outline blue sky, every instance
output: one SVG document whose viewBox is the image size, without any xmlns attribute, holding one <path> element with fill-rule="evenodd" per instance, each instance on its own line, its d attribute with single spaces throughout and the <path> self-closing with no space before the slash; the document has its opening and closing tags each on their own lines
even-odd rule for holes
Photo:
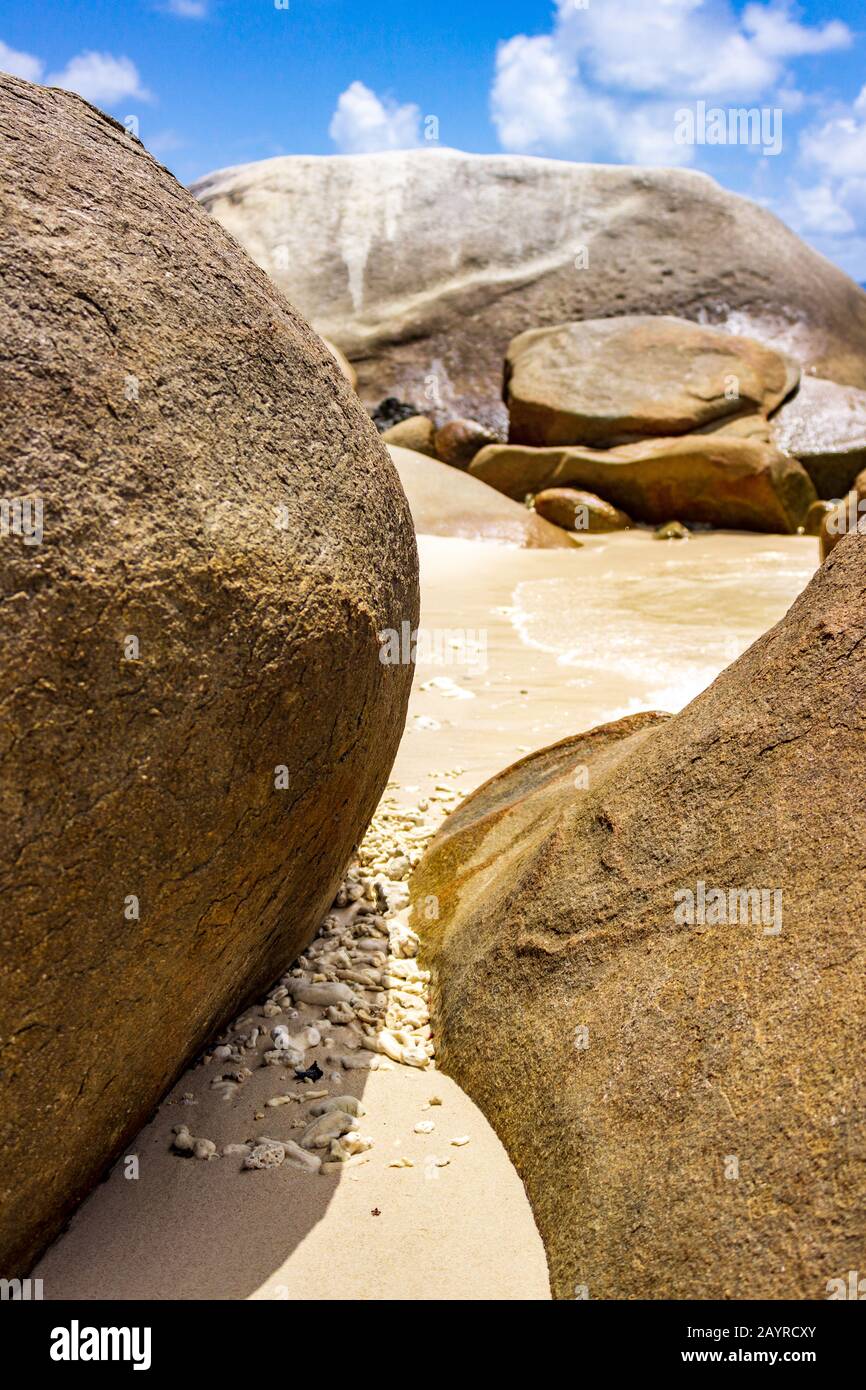
<svg viewBox="0 0 866 1390">
<path fill-rule="evenodd" d="M 479 152 L 510 151 L 592 161 L 690 165 L 770 206 L 818 248 L 866 282 L 866 5 L 863 0 L 566 0 L 437 0 L 431 4 L 389 0 L 287 0 L 179 0 L 5 0 L 0 27 L 0 69 L 74 88 L 120 119 L 135 116 L 142 140 L 186 183 L 214 168 L 286 153 L 340 153 L 421 144 L 433 133 L 443 145 Z M 747 106 L 767 110 L 764 147 L 781 110 L 781 152 L 761 153 L 761 144 L 697 144 L 676 137 L 685 112 L 696 112 L 701 101 L 709 112 Z"/>
</svg>

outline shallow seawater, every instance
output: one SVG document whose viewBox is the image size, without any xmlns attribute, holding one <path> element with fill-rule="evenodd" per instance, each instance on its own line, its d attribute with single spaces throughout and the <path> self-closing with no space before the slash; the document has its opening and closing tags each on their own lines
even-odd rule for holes
<svg viewBox="0 0 866 1390">
<path fill-rule="evenodd" d="M 581 549 L 534 551 L 481 542 L 419 536 L 422 587 L 421 624 L 433 644 L 445 634 L 436 659 L 417 665 L 406 730 L 394 770 L 395 781 L 429 791 L 439 771 L 459 766 L 466 791 L 530 751 L 644 708 L 677 712 L 786 612 L 818 567 L 818 547 L 815 538 L 765 536 L 749 533 L 697 533 L 685 542 L 656 542 L 648 530 L 587 538 Z M 466 629 L 475 643 L 470 662 L 448 644 L 452 631 Z M 483 642 L 483 660 L 478 662 L 477 642 Z"/>
<path fill-rule="evenodd" d="M 782 538 L 700 535 L 688 541 L 663 543 L 625 537 L 599 545 L 595 557 L 603 561 L 589 576 L 580 565 L 571 573 L 523 581 L 515 587 L 510 619 L 523 642 L 555 656 L 568 683 L 574 687 L 618 679 L 632 693 L 625 707 L 609 712 L 610 717 L 648 707 L 676 712 L 697 695 L 760 635 L 781 618 L 808 581 L 815 567 L 814 543 Z"/>
</svg>

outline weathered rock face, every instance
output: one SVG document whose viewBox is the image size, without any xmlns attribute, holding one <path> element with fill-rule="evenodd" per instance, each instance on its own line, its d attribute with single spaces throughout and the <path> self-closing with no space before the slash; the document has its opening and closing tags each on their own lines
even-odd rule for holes
<svg viewBox="0 0 866 1390">
<path fill-rule="evenodd" d="M 388 446 L 408 501 L 417 533 L 506 543 L 531 548 L 571 548 L 579 543 L 564 530 L 537 515 L 526 507 L 508 499 L 487 485 L 438 461 L 398 446 Z"/>
<path fill-rule="evenodd" d="M 764 209 L 692 171 L 588 165 L 513 155 L 471 155 L 452 150 L 418 150 L 346 157 L 284 157 L 215 172 L 193 185 L 194 192 L 317 327 L 340 345 L 358 367 L 362 396 L 371 403 L 390 393 L 424 403 L 433 377 L 445 416 L 463 415 L 502 429 L 506 423 L 500 396 L 502 360 L 509 340 L 526 329 L 622 314 L 671 314 L 747 334 L 792 354 L 804 368 L 830 379 L 866 389 L 866 294 Z"/>
<path fill-rule="evenodd" d="M 481 1106 L 503 1138 L 525 1181 L 547 1249 L 555 1297 L 571 1298 L 582 1284 L 593 1298 L 826 1298 L 828 1279 L 843 1277 L 866 1239 L 866 1111 L 860 1042 L 866 1028 L 862 975 L 866 940 L 866 826 L 861 773 L 866 747 L 866 540 L 846 536 L 789 613 L 680 714 L 670 719 L 642 714 L 567 741 L 503 772 L 466 801 L 447 823 L 414 876 L 414 919 L 425 939 L 424 963 L 433 967 L 437 1058 Z M 694 896 L 694 926 L 688 924 L 688 891 Z"/>
<path fill-rule="evenodd" d="M 629 528 L 632 522 L 625 513 L 592 493 L 572 488 L 551 488 L 538 493 L 534 499 L 534 507 L 537 514 L 547 520 L 568 530 L 594 532 L 607 532 Z"/>
<path fill-rule="evenodd" d="M 810 476 L 821 499 L 842 499 L 852 485 L 858 473 L 866 467 L 866 392 L 809 376 L 802 378 L 799 390 L 775 415 L 772 422 L 772 431 L 777 444 L 800 460 Z"/>
<path fill-rule="evenodd" d="M 674 518 L 728 528 L 793 533 L 802 523 L 816 493 L 808 476 L 797 461 L 758 439 L 739 438 L 722 432 L 655 440 L 604 450 L 573 447 L 545 448 L 512 445 L 488 446 L 471 463 L 469 473 L 514 499 L 546 489 L 572 486 L 592 491 L 637 520 L 658 524 Z"/>
<path fill-rule="evenodd" d="M 799 383 L 799 369 L 791 360 L 751 339 L 723 333 L 674 317 L 623 316 L 528 330 L 509 344 L 505 364 L 505 393 L 509 411 L 509 441 L 537 446 L 576 445 L 602 447 L 689 433 L 736 416 L 758 414 L 767 417 Z"/>
<path fill-rule="evenodd" d="M 3 710 L 2 849 L 0 1273 L 19 1274 L 215 1027 L 276 974 L 310 938 L 385 783 L 404 721 L 411 671 L 379 662 L 379 631 L 417 616 L 417 555 L 408 509 L 384 445 L 323 343 L 204 209 L 118 125 L 73 95 L 0 78 L 0 196 L 3 224 L 0 497 L 43 499 L 42 544 L 12 534 L 0 538 L 4 631 L 0 694 Z M 22 528 L 37 539 L 33 513 Z"/>
</svg>

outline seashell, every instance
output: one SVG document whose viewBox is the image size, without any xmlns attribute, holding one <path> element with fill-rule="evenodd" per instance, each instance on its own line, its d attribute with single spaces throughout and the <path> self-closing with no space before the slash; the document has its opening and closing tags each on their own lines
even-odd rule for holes
<svg viewBox="0 0 866 1390">
<path fill-rule="evenodd" d="M 194 1139 L 186 1125 L 178 1125 L 173 1128 L 173 1133 L 175 1137 L 171 1146 L 178 1152 L 192 1152 L 194 1145 Z"/>
<path fill-rule="evenodd" d="M 369 1155 L 366 1153 L 358 1153 L 343 1159 L 339 1159 L 322 1162 L 320 1171 L 324 1174 L 329 1173 L 339 1172 L 346 1168 L 369 1162 Z"/>
<path fill-rule="evenodd" d="M 421 1121 L 415 1124 L 414 1129 L 414 1133 L 425 1134 L 432 1133 L 435 1128 L 433 1121 Z"/>
<path fill-rule="evenodd" d="M 459 1147 L 464 1146 L 470 1142 L 470 1136 L 466 1135 L 467 1136 L 454 1137 L 451 1141 L 452 1146 Z"/>
<path fill-rule="evenodd" d="M 380 1069 L 380 1060 L 378 1056 L 373 1056 L 368 1052 L 361 1052 L 351 1055 L 343 1056 L 340 1060 L 343 1068 L 349 1070 L 365 1070 L 372 1071 Z"/>
<path fill-rule="evenodd" d="M 199 1138 L 194 1141 L 193 1148 L 193 1154 L 196 1159 L 205 1160 L 218 1157 L 216 1146 L 214 1142 L 208 1139 Z"/>
<path fill-rule="evenodd" d="M 354 1014 L 351 1008 L 345 1003 L 332 1005 L 327 1008 L 326 1012 L 328 1020 L 333 1024 L 344 1025 L 351 1023 L 354 1018 Z"/>
</svg>

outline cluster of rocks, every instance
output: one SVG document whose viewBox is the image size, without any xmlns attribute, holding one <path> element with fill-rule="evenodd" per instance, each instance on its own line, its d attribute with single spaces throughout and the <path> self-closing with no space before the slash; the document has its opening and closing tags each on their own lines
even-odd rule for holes
<svg viewBox="0 0 866 1390">
<path fill-rule="evenodd" d="M 509 443 L 487 446 L 472 459 L 471 473 L 514 499 L 533 493 L 543 515 L 574 516 L 578 527 L 593 519 L 598 530 L 628 524 L 628 519 L 660 525 L 673 519 L 719 527 L 794 532 L 804 526 L 809 509 L 818 497 L 804 465 L 772 441 L 769 418 L 799 384 L 800 370 L 793 360 L 755 341 L 666 316 L 625 316 L 526 331 L 510 343 L 505 364 L 505 397 L 509 412 Z"/>
<path fill-rule="evenodd" d="M 212 172 L 191 190 L 268 272 L 295 306 L 354 361 L 365 402 L 398 393 L 404 400 L 432 402 L 449 416 L 471 418 L 504 437 L 507 413 L 500 396 L 503 351 L 521 330 L 628 315 L 670 315 L 736 332 L 795 355 L 805 375 L 866 390 L 866 295 L 845 273 L 805 243 L 772 212 L 694 170 L 615 166 L 427 147 L 349 157 L 285 156 Z"/>
<path fill-rule="evenodd" d="M 511 341 L 505 360 L 504 395 L 509 415 L 507 443 L 477 421 L 456 418 L 439 424 L 406 402 L 387 397 L 372 414 L 385 442 L 461 469 L 513 500 L 530 503 L 541 518 L 569 532 L 601 532 L 626 528 L 637 522 L 665 528 L 659 535 L 686 535 L 683 524 L 817 535 L 832 503 L 843 497 L 866 464 L 866 391 L 802 375 L 794 359 L 754 340 L 667 316 L 623 316 L 526 331 Z"/>
</svg>

